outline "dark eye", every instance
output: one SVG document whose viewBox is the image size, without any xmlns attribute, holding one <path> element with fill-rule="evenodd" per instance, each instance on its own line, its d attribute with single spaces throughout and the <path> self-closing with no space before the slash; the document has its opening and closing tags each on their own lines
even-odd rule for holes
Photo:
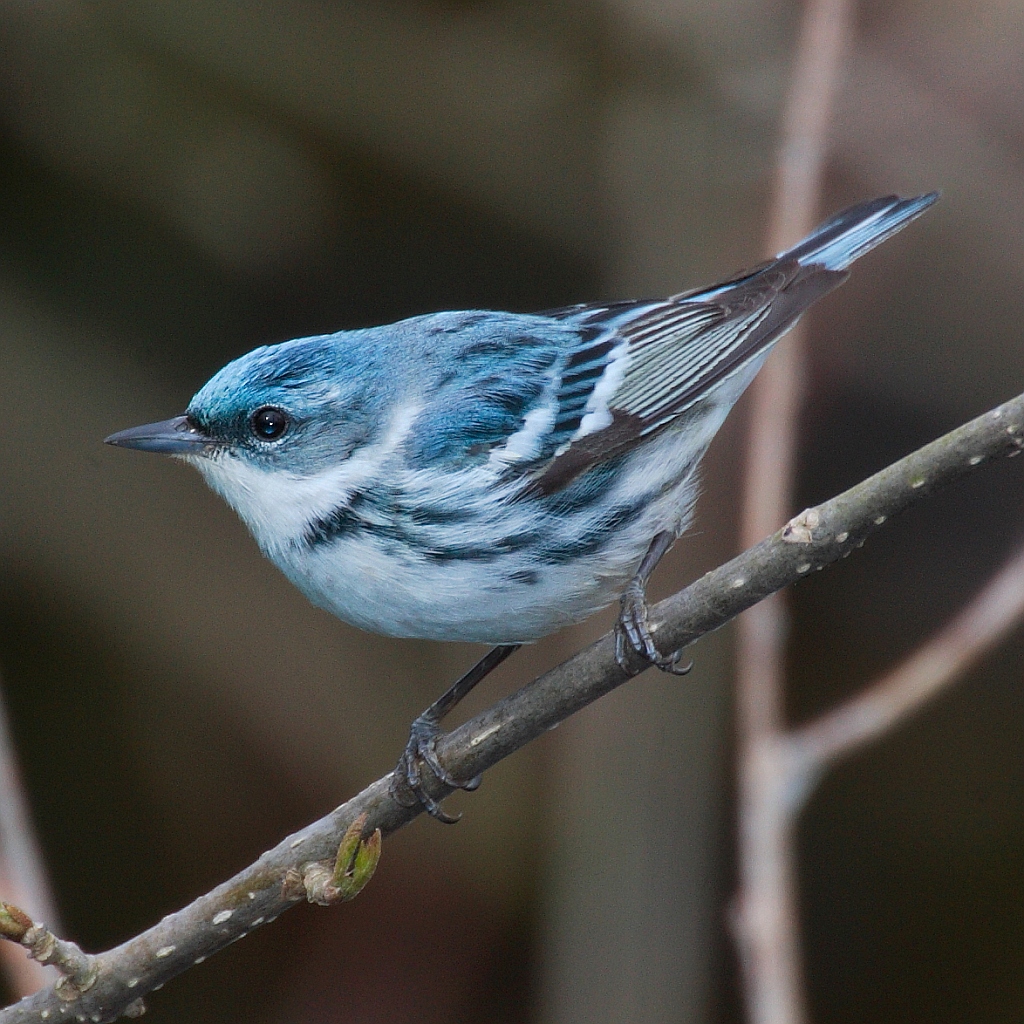
<svg viewBox="0 0 1024 1024">
<path fill-rule="evenodd" d="M 259 409 L 254 412 L 251 419 L 251 427 L 256 437 L 262 440 L 276 440 L 284 434 L 288 426 L 289 421 L 285 412 L 278 408 L 267 406 Z"/>
</svg>

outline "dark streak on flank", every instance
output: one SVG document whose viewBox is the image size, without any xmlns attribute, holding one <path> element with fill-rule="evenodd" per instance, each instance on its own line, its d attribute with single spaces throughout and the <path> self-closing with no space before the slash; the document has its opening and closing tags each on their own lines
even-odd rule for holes
<svg viewBox="0 0 1024 1024">
<path fill-rule="evenodd" d="M 538 549 L 537 558 L 547 564 L 564 564 L 577 558 L 595 554 L 603 548 L 619 531 L 637 521 L 649 506 L 671 492 L 691 476 L 699 460 L 693 460 L 654 491 L 637 496 L 632 501 L 616 505 L 594 526 L 576 538 L 559 543 L 548 544 Z M 614 471 L 608 475 L 614 479 Z"/>
<path fill-rule="evenodd" d="M 539 581 L 539 574 L 534 570 L 526 569 L 528 570 L 518 570 L 511 573 L 507 574 L 506 579 L 508 582 L 530 586 L 537 584 Z"/>
<path fill-rule="evenodd" d="M 422 552 L 428 560 L 437 563 L 452 561 L 465 561 L 490 562 L 511 554 L 534 547 L 539 539 L 539 534 L 533 530 L 518 534 L 511 534 L 492 543 L 476 545 L 467 544 L 442 546 L 433 544 Z"/>
<path fill-rule="evenodd" d="M 640 499 L 626 504 L 615 506 L 600 522 L 583 533 L 560 543 L 551 543 L 541 546 L 536 553 L 538 560 L 549 565 L 558 565 L 565 564 L 581 557 L 596 554 L 612 539 L 619 530 L 635 522 L 645 511 L 650 501 L 646 495 Z"/>
<path fill-rule="evenodd" d="M 349 500 L 308 524 L 302 536 L 302 544 L 311 548 L 362 532 L 375 536 L 389 539 L 412 547 L 429 544 L 422 534 L 423 529 L 464 524 L 473 520 L 473 513 L 465 508 L 433 506 L 403 506 L 390 492 L 377 495 L 361 490 L 351 496 Z"/>
</svg>

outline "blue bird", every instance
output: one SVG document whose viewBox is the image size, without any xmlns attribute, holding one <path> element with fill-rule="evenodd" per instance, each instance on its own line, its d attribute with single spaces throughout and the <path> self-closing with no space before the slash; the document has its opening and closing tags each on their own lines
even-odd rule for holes
<svg viewBox="0 0 1024 1024">
<path fill-rule="evenodd" d="M 576 305 L 532 315 L 478 310 L 421 315 L 387 326 L 334 333 L 258 348 L 225 366 L 194 396 L 184 416 L 112 434 L 106 443 L 182 457 L 237 511 L 268 558 L 315 604 L 366 630 L 394 636 L 490 643 L 496 648 L 415 721 L 391 791 L 408 804 L 411 795 L 439 820 L 452 820 L 421 786 L 423 762 L 449 786 L 474 787 L 449 777 L 434 753 L 440 721 L 477 681 L 519 646 L 581 619 L 620 598 L 615 652 L 627 672 L 631 650 L 663 670 L 681 672 L 678 655 L 659 652 L 647 620 L 646 585 L 659 560 L 688 524 L 696 495 L 696 468 L 708 445 L 776 342 L 811 304 L 846 280 L 849 265 L 917 217 L 938 198 L 935 193 L 908 199 L 889 196 L 850 207 L 778 257 L 708 288 L 657 300 Z"/>
</svg>

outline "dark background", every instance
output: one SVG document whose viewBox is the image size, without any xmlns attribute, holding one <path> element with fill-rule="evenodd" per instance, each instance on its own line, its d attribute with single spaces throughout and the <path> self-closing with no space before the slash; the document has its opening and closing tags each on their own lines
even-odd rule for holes
<svg viewBox="0 0 1024 1024">
<path fill-rule="evenodd" d="M 235 517 L 182 466 L 101 446 L 108 432 L 178 413 L 213 370 L 254 345 L 452 307 L 535 309 L 584 300 L 660 295 L 709 281 L 761 257 L 779 116 L 800 9 L 786 0 L 509 2 L 486 0 L 4 2 L 0 11 L 0 664 L 25 774 L 68 936 L 94 951 L 127 938 L 235 871 L 291 830 L 329 809 L 393 766 L 412 718 L 478 650 L 371 638 L 313 609 L 263 560 Z M 153 1021 L 735 1021 L 740 1007 L 725 919 L 732 878 L 729 632 L 695 648 L 696 670 L 684 680 L 642 677 L 491 772 L 477 795 L 452 798 L 467 816 L 454 830 L 423 819 L 387 842 L 377 878 L 351 907 L 291 912 L 148 999 Z M 823 214 L 877 193 L 944 190 L 940 207 L 858 266 L 851 282 L 814 311 L 798 507 L 818 501 L 1024 387 L 1020 318 L 1024 262 L 1024 9 L 1009 0 L 863 3 L 836 116 Z M 1024 1019 L 1024 705 L 1019 635 L 914 720 L 828 777 L 802 819 L 800 860 L 809 992 L 816 1021 L 1007 1021 Z M 991 466 L 880 531 L 860 554 L 795 588 L 790 707 L 795 722 L 831 705 L 907 654 L 973 593 L 1020 535 L 1024 460 Z M 742 406 L 709 453 L 698 523 L 659 573 L 659 595 L 734 552 Z M 477 708 L 608 627 L 609 614 L 518 655 L 473 700 Z"/>
</svg>

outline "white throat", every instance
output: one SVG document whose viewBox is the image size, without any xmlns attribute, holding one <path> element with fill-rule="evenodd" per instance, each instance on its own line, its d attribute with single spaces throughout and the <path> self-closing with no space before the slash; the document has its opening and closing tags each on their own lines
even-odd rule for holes
<svg viewBox="0 0 1024 1024">
<path fill-rule="evenodd" d="M 388 458 L 402 443 L 419 411 L 418 406 L 407 406 L 397 412 L 385 436 L 377 443 L 358 449 L 341 462 L 312 475 L 304 475 L 285 470 L 265 468 L 230 452 L 188 458 L 214 490 L 238 513 L 268 557 L 276 560 L 303 535 L 309 524 L 335 510 L 377 477 Z"/>
</svg>

